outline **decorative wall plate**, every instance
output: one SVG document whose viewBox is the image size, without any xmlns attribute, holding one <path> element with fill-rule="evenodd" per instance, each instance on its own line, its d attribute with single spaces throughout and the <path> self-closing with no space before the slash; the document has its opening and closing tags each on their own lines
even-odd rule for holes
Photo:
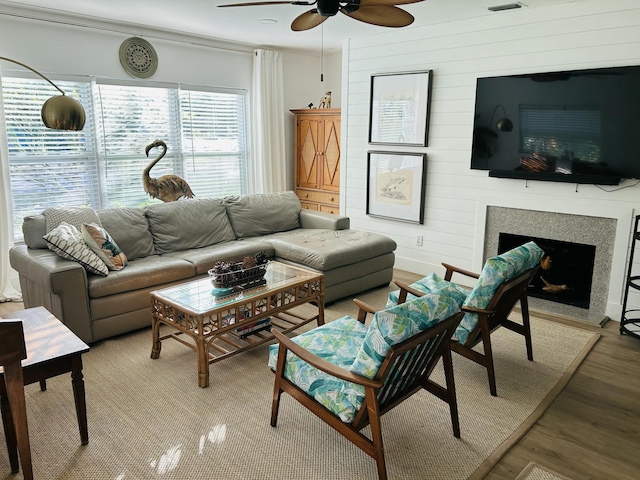
<svg viewBox="0 0 640 480">
<path fill-rule="evenodd" d="M 120 47 L 119 54 L 121 64 L 127 73 L 134 77 L 141 78 L 147 78 L 153 75 L 156 71 L 158 63 L 158 58 L 155 50 L 151 44 L 142 38 L 136 37 L 131 37 L 123 42 Z"/>
</svg>

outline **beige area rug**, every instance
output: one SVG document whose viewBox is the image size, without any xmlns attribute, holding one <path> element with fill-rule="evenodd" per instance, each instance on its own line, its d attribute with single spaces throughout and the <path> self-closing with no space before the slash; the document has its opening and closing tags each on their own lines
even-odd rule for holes
<svg viewBox="0 0 640 480">
<path fill-rule="evenodd" d="M 516 478 L 516 480 L 571 480 L 570 478 L 560 474 L 548 468 L 538 464 L 534 462 L 530 462 Z"/>
<path fill-rule="evenodd" d="M 84 357 L 90 444 L 81 447 L 69 375 L 49 379 L 45 393 L 36 384 L 26 387 L 29 424 L 35 479 L 46 479 L 283 479 L 352 480 L 377 478 L 375 462 L 284 393 L 277 428 L 269 426 L 274 375 L 267 368 L 267 345 L 211 365 L 211 387 L 203 389 L 197 386 L 196 353 L 176 341 L 165 340 L 159 360 L 150 360 L 151 332 L 147 329 L 97 343 Z M 383 417 L 382 426 L 389 479 L 446 479 L 481 478 L 546 409 L 600 336 L 591 332 L 540 319 L 533 319 L 534 362 L 527 362 L 523 338 L 503 329 L 492 335 L 497 372 L 498 397 L 490 397 L 485 370 L 466 359 L 454 354 L 454 368 L 461 424 L 461 440 L 453 437 L 447 404 L 422 391 Z M 327 320 L 332 320 L 347 312 L 356 312 L 351 301 L 337 303 L 327 309 Z M 22 479 L 22 474 L 12 475 L 5 451 L 0 452 L 0 479 Z M 379 309 L 384 303 L 387 289 L 380 289 L 360 297 Z M 442 381 L 441 368 L 437 368 L 433 378 Z"/>
</svg>

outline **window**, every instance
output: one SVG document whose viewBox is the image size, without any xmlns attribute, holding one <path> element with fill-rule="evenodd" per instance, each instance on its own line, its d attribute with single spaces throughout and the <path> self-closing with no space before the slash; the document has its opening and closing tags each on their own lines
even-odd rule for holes
<svg viewBox="0 0 640 480">
<path fill-rule="evenodd" d="M 597 108 L 561 107 L 538 106 L 532 105 L 521 105 L 519 110 L 520 132 L 520 151 L 528 153 L 536 152 L 548 155 L 561 159 L 579 159 L 584 162 L 596 164 L 600 162 L 601 152 L 601 113 Z"/>
<path fill-rule="evenodd" d="M 158 138 L 167 143 L 167 152 L 150 171 L 153 178 L 172 173 L 184 177 L 198 198 L 217 197 L 248 192 L 248 170 L 246 92 L 222 91 L 188 88 L 120 85 L 97 82 L 57 82 L 63 90 L 81 102 L 86 109 L 87 119 L 83 132 L 47 130 L 40 118 L 40 107 L 54 92 L 47 82 L 33 79 L 3 78 L 3 92 L 9 152 L 15 241 L 22 241 L 21 225 L 24 216 L 42 213 L 45 208 L 56 206 L 86 206 L 99 209 L 144 205 L 159 202 L 149 197 L 143 189 L 142 174 L 145 167 L 163 152 L 160 148 L 152 149 L 146 158 L 145 147 Z"/>
</svg>

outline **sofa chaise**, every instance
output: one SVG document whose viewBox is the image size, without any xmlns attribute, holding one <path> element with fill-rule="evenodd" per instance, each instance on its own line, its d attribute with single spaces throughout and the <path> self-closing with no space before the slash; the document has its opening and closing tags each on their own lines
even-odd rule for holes
<svg viewBox="0 0 640 480">
<path fill-rule="evenodd" d="M 392 280 L 396 243 L 383 235 L 350 229 L 349 217 L 302 209 L 293 191 L 228 197 L 221 199 L 198 199 L 156 204 L 138 208 L 122 208 L 102 210 L 53 208 L 45 210 L 42 214 L 26 217 L 23 224 L 24 243 L 10 249 L 10 264 L 18 272 L 25 307 L 44 306 L 60 319 L 85 342 L 90 343 L 151 325 L 150 291 L 206 276 L 217 261 L 241 261 L 244 257 L 263 252 L 271 259 L 308 268 L 323 273 L 325 278 L 325 299 L 327 303 L 387 284 Z M 80 228 L 84 225 L 99 225 L 126 256 L 126 267 L 98 274 L 89 272 L 85 265 L 62 257 L 50 248 L 44 237 L 64 223 Z"/>
</svg>

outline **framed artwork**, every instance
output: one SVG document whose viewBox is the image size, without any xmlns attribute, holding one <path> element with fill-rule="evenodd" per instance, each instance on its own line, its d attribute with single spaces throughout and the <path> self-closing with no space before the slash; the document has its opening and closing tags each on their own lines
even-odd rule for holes
<svg viewBox="0 0 640 480">
<path fill-rule="evenodd" d="M 426 180 L 426 153 L 406 153 L 371 151 L 368 154 L 367 177 L 367 195 L 366 214 L 371 216 L 419 224 L 424 223 L 424 199 Z"/>
<path fill-rule="evenodd" d="M 401 73 L 375 74 L 371 76 L 370 119 L 369 128 L 369 143 L 374 144 L 427 146 L 431 88 L 431 82 L 432 70 Z"/>
</svg>

